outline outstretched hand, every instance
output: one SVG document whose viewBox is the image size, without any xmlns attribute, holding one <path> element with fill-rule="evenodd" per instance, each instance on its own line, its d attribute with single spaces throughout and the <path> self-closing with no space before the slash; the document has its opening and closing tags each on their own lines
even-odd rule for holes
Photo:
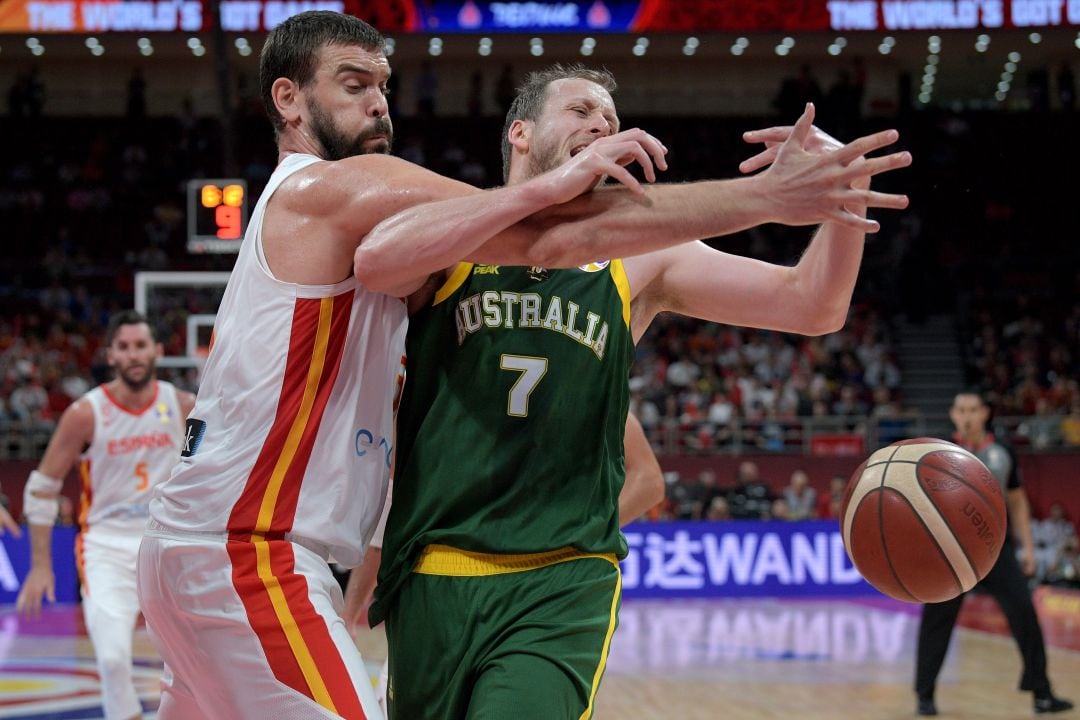
<svg viewBox="0 0 1080 720">
<path fill-rule="evenodd" d="M 905 151 L 873 158 L 865 155 L 897 142 L 899 135 L 894 129 L 865 136 L 845 145 L 813 126 L 814 106 L 809 102 L 805 111 L 794 126 L 780 126 L 743 133 L 747 142 L 764 144 L 767 149 L 740 163 L 740 172 L 751 173 L 767 167 L 761 175 L 769 199 L 776 207 L 776 221 L 787 225 L 807 225 L 835 222 L 865 232 L 876 232 L 879 228 L 878 223 L 863 216 L 867 207 L 901 209 L 908 206 L 908 196 L 870 191 L 869 186 L 872 176 L 911 165 L 911 154 Z"/>
<path fill-rule="evenodd" d="M 636 162 L 640 165 L 647 182 L 656 182 L 656 168 L 667 170 L 666 158 L 667 148 L 656 138 L 640 129 L 629 129 L 594 141 L 565 163 L 534 179 L 549 195 L 549 204 L 561 204 L 595 188 L 605 177 L 609 177 L 637 194 L 643 194 L 644 190 L 641 184 L 626 167 Z"/>
</svg>

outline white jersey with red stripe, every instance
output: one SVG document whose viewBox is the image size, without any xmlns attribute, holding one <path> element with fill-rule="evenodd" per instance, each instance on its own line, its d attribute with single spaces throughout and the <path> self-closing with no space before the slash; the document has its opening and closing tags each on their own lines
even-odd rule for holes
<svg viewBox="0 0 1080 720">
<path fill-rule="evenodd" d="M 292 154 L 279 164 L 257 203 L 217 315 L 213 340 L 194 408 L 189 415 L 183 453 L 171 477 L 156 491 L 150 509 L 153 520 L 180 531 L 222 533 L 235 540 L 299 537 L 326 546 L 341 565 L 357 565 L 377 521 L 387 485 L 393 437 L 393 406 L 407 323 L 406 305 L 399 299 L 367 291 L 353 276 L 334 285 L 308 286 L 277 280 L 265 260 L 261 234 L 267 201 L 288 176 L 321 160 L 312 155 Z"/>
<path fill-rule="evenodd" d="M 141 534 L 145 527 L 152 488 L 168 477 L 179 456 L 184 435 L 181 410 L 175 386 L 165 381 L 156 381 L 155 396 L 145 407 L 135 410 L 124 407 L 109 392 L 106 385 L 101 385 L 83 395 L 94 413 L 93 439 L 81 456 L 82 504 L 79 521 L 85 530 Z"/>
</svg>

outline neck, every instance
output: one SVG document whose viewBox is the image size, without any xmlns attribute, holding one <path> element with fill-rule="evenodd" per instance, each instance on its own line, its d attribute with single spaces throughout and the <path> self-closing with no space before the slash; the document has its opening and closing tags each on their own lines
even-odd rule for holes
<svg viewBox="0 0 1080 720">
<path fill-rule="evenodd" d="M 281 133 L 278 140 L 278 163 L 282 161 L 289 155 L 296 153 L 309 154 L 324 158 L 322 146 L 298 127 L 288 126 Z"/>
<path fill-rule="evenodd" d="M 107 383 L 108 390 L 113 397 L 124 406 L 134 410 L 143 407 L 152 400 L 156 391 L 156 377 L 152 377 L 145 385 L 139 388 L 134 388 L 118 377 Z"/>
<path fill-rule="evenodd" d="M 962 435 L 960 436 L 964 444 L 970 446 L 978 446 L 984 443 L 987 434 L 985 430 L 978 430 L 971 433 Z"/>
</svg>

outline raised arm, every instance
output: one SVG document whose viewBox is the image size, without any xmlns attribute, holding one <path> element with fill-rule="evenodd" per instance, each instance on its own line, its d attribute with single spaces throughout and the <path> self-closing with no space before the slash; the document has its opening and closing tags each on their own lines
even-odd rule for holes
<svg viewBox="0 0 1080 720">
<path fill-rule="evenodd" d="M 658 312 L 671 311 L 711 321 L 817 336 L 838 330 L 844 323 L 861 262 L 865 235 L 862 229 L 837 217 L 822 224 L 795 267 L 776 265 L 718 251 L 698 242 L 627 260 L 626 267 L 634 301 L 632 320 L 634 336 L 639 337 Z M 856 170 L 867 166 L 884 167 L 888 158 L 864 158 L 864 153 L 878 140 L 896 139 L 891 130 L 844 145 L 817 129 L 797 126 L 747 133 L 747 141 L 766 143 L 768 150 L 742 164 L 743 171 L 752 171 L 779 158 L 794 136 L 802 134 L 801 144 L 810 151 Z M 866 205 L 852 195 L 839 198 L 836 208 L 844 213 L 865 218 Z M 867 199 L 879 196 L 868 188 L 873 171 L 852 177 L 853 189 Z M 900 152 L 901 167 L 910 163 L 910 155 Z"/>
<path fill-rule="evenodd" d="M 698 239 L 732 233 L 767 221 L 804 226 L 830 221 L 862 231 L 876 231 L 877 224 L 847 207 L 906 207 L 906 197 L 853 188 L 854 181 L 909 164 L 910 156 L 900 153 L 857 163 L 853 159 L 896 141 L 897 134 L 889 130 L 849 144 L 848 155 L 813 153 L 802 146 L 812 126 L 813 110 L 809 108 L 780 150 L 775 152 L 769 169 L 754 177 L 676 185 L 648 185 L 640 195 L 621 187 L 602 188 L 546 209 L 516 224 L 536 202 L 504 207 L 495 203 L 495 192 L 512 198 L 533 191 L 526 183 L 492 192 L 491 196 L 449 200 L 411 208 L 377 226 L 361 244 L 356 256 L 356 269 L 373 288 L 392 293 L 416 286 L 427 275 L 452 265 L 451 251 L 473 246 L 463 257 L 481 263 L 572 267 L 593 260 L 644 253 Z M 412 265 L 403 264 L 402 257 L 418 258 Z M 433 248 L 444 248 L 444 254 L 427 252 Z"/>
</svg>

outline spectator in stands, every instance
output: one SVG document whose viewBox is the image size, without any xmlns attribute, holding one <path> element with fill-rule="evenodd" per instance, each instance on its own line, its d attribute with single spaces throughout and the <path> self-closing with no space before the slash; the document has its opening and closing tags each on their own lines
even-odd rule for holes
<svg viewBox="0 0 1080 720">
<path fill-rule="evenodd" d="M 789 483 L 783 490 L 783 497 L 786 501 L 789 519 L 798 520 L 815 518 L 817 510 L 817 492 L 809 483 L 809 477 L 805 471 L 800 468 L 792 472 Z"/>
<path fill-rule="evenodd" d="M 736 475 L 736 483 L 727 498 L 732 516 L 737 519 L 759 519 L 768 514 L 773 498 L 768 486 L 760 480 L 760 471 L 758 466 L 754 461 L 747 460 L 740 463 Z"/>
<path fill-rule="evenodd" d="M 705 519 L 712 521 L 724 521 L 733 519 L 731 515 L 728 503 L 725 497 L 717 496 L 713 497 L 706 510 Z"/>
<path fill-rule="evenodd" d="M 847 478 L 841 475 L 835 475 L 830 478 L 829 490 L 818 498 L 816 515 L 820 519 L 838 519 L 840 515 L 840 511 L 847 484 Z"/>
<path fill-rule="evenodd" d="M 1076 548 L 1077 532 L 1075 526 L 1066 518 L 1063 505 L 1058 501 L 1049 506 L 1048 516 L 1043 520 L 1032 520 L 1032 535 L 1035 546 L 1036 578 L 1041 581 L 1048 577 L 1052 569 L 1059 567 L 1062 563 L 1068 547 Z"/>
</svg>

